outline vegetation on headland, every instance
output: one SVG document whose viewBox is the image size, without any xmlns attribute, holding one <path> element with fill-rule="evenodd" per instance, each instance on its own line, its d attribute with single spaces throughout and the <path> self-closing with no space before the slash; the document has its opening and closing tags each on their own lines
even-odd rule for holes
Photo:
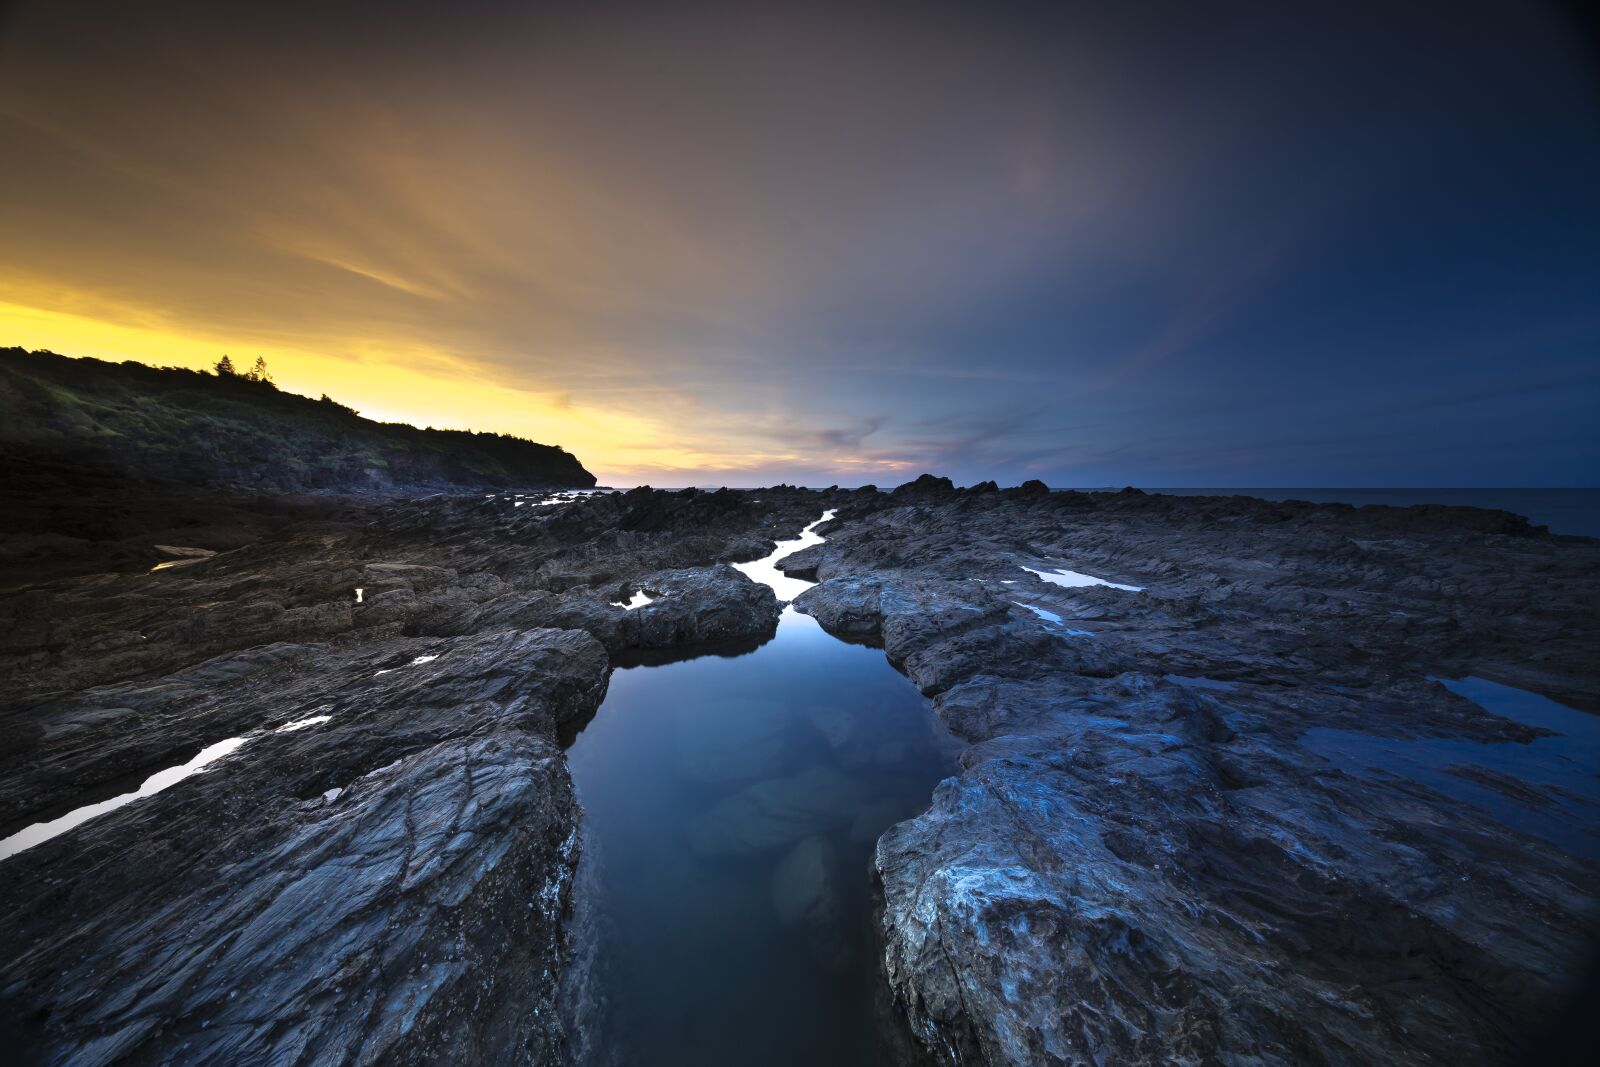
<svg viewBox="0 0 1600 1067">
<path fill-rule="evenodd" d="M 498 433 L 432 429 L 369 420 L 324 394 L 319 401 L 276 388 L 262 358 L 242 373 L 226 355 L 213 373 L 128 362 L 117 363 L 9 348 L 0 350 L 0 454 L 11 478 L 49 470 L 56 481 L 77 472 L 132 484 L 174 487 L 236 486 L 267 491 L 351 491 L 462 487 L 592 486 L 596 479 L 565 449 Z"/>
</svg>

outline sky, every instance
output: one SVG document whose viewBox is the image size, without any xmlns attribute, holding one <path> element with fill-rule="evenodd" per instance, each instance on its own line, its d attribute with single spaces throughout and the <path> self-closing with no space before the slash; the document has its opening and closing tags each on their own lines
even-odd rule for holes
<svg viewBox="0 0 1600 1067">
<path fill-rule="evenodd" d="M 980 4 L 808 3 L 95 4 L 15 2 L 0 11 L 0 344 L 191 368 L 264 355 L 282 388 L 340 399 L 374 418 L 512 433 L 569 448 L 607 485 L 897 484 L 921 473 L 1066 486 L 1600 486 L 1600 63 L 1592 37 L 1562 9 L 1533 2 Z"/>
</svg>

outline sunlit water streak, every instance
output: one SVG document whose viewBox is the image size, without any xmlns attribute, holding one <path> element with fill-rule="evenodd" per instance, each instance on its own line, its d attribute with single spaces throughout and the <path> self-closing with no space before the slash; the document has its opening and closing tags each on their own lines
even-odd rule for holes
<svg viewBox="0 0 1600 1067">
<path fill-rule="evenodd" d="M 148 777 L 138 789 L 97 803 L 80 807 L 54 820 L 32 824 L 0 842 L 0 860 L 47 841 L 89 820 L 160 792 L 201 771 L 210 764 L 245 745 L 251 737 L 242 736 L 229 738 L 206 747 L 184 764 L 164 769 Z"/>
<path fill-rule="evenodd" d="M 836 509 L 828 509 L 815 521 L 805 527 L 797 538 L 778 542 L 773 552 L 757 560 L 733 565 L 753 580 L 771 587 L 781 602 L 789 602 L 817 583 L 787 576 L 775 566 L 778 561 L 801 549 L 824 543 L 824 538 L 815 532 L 816 528 L 832 519 L 836 513 Z"/>
<path fill-rule="evenodd" d="M 1023 566 L 1020 568 L 1033 574 L 1048 583 L 1067 588 L 1078 588 L 1094 586 L 1103 586 L 1130 592 L 1141 592 L 1143 587 L 1114 582 L 1079 572 L 1058 568 L 1048 571 Z"/>
<path fill-rule="evenodd" d="M 94 818 L 156 794 L 204 770 L 211 764 L 243 747 L 262 734 L 253 733 L 225 739 L 207 746 L 185 763 L 161 770 L 147 777 L 138 789 L 98 802 L 79 807 L 55 819 L 32 824 L 0 842 L 0 861 L 56 837 Z M 332 715 L 320 714 L 278 726 L 273 732 L 280 733 L 295 732 L 331 721 Z"/>
<path fill-rule="evenodd" d="M 423 665 L 433 661 L 440 657 L 436 654 L 430 655 L 420 655 L 411 660 L 405 667 L 409 667 Z M 402 669 L 399 667 L 381 669 L 375 672 L 374 677 L 376 677 Z"/>
<path fill-rule="evenodd" d="M 528 505 L 539 507 L 567 503 L 596 495 L 610 495 L 617 490 L 593 488 L 595 489 L 580 489 L 562 490 L 534 499 L 528 498 L 526 494 L 520 493 L 499 495 L 499 499 L 513 501 L 513 507 Z M 494 499 L 498 494 L 489 494 L 486 499 Z"/>
<path fill-rule="evenodd" d="M 288 723 L 275 729 L 280 733 L 298 731 L 330 720 L 332 716 L 324 714 Z"/>
</svg>

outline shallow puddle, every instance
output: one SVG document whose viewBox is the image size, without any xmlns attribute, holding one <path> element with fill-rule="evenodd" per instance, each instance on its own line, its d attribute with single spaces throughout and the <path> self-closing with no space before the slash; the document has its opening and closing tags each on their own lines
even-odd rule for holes
<svg viewBox="0 0 1600 1067">
<path fill-rule="evenodd" d="M 1062 617 L 1056 613 L 1031 605 L 1019 602 L 1014 602 L 1017 606 L 1021 607 L 1047 622 L 1059 625 L 1062 621 Z"/>
<path fill-rule="evenodd" d="M 437 654 L 417 656 L 408 663 L 403 666 L 407 667 L 412 667 L 426 664 L 440 658 Z M 401 667 L 395 667 L 377 670 L 373 675 L 376 677 L 402 669 Z"/>
<path fill-rule="evenodd" d="M 781 603 L 791 601 L 816 583 L 802 579 L 789 577 L 778 570 L 774 564 L 785 557 L 803 548 L 821 544 L 826 539 L 815 532 L 815 528 L 833 518 L 836 509 L 827 509 L 819 519 L 805 527 L 796 539 L 778 542 L 774 551 L 761 559 L 732 565 L 755 581 L 771 586 Z"/>
<path fill-rule="evenodd" d="M 184 764 L 164 769 L 148 777 L 138 789 L 97 803 L 80 807 L 56 819 L 31 825 L 0 842 L 0 860 L 44 842 L 93 818 L 157 793 L 202 770 L 209 764 L 243 746 L 250 738 L 246 736 L 229 738 L 206 747 Z"/>
<path fill-rule="evenodd" d="M 613 1011 L 604 1030 L 625 1061 L 664 1064 L 742 1063 L 865 1064 L 881 1061 L 874 1007 L 878 981 L 871 910 L 870 855 L 883 829 L 926 808 L 936 783 L 952 771 L 956 744 L 914 688 L 877 650 L 841 642 L 791 607 L 784 610 L 774 639 L 752 653 L 616 670 L 603 706 L 568 751 L 569 764 L 585 814 L 585 855 L 596 864 L 605 938 L 605 996 Z M 742 571 L 768 577 L 786 599 L 813 584 L 776 574 L 770 564 L 796 548 L 822 539 L 809 533 Z"/>
<path fill-rule="evenodd" d="M 1049 571 L 1024 566 L 1020 567 L 1048 583 L 1067 588 L 1079 588 L 1091 586 L 1104 586 L 1125 591 L 1136 592 L 1142 591 L 1143 587 L 1113 582 L 1083 573 L 1060 568 Z"/>
<path fill-rule="evenodd" d="M 1485 743 L 1453 738 L 1390 739 L 1352 731 L 1318 727 L 1307 730 L 1301 742 L 1348 773 L 1366 777 L 1393 775 L 1416 781 L 1435 791 L 1478 808 L 1505 825 L 1549 840 L 1575 855 L 1600 861 L 1600 717 L 1567 707 L 1537 694 L 1471 676 L 1457 680 L 1439 679 L 1443 685 L 1494 714 L 1555 733 L 1526 743 Z"/>
<path fill-rule="evenodd" d="M 1050 625 L 1052 629 L 1070 636 L 1093 637 L 1093 632 L 1064 626 L 1062 616 L 1054 612 L 1032 605 L 1021 602 L 1012 602 L 1017 606 L 1025 609 Z"/>
</svg>

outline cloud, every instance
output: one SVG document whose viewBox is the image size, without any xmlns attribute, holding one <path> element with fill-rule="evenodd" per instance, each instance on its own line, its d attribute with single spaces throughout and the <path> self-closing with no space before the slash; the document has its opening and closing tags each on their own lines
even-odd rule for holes
<svg viewBox="0 0 1600 1067">
<path fill-rule="evenodd" d="M 1346 359 L 1323 334 L 1361 309 L 1372 326 L 1358 347 L 1388 353 L 1387 392 L 1429 402 L 1400 335 L 1428 300 L 1438 318 L 1486 293 L 1565 293 L 1561 263 L 1529 264 L 1509 242 L 1462 243 L 1465 223 L 1518 203 L 1583 230 L 1579 197 L 1466 186 L 1496 168 L 1451 153 L 1492 135 L 1493 159 L 1532 158 L 1524 114 L 1567 114 L 1539 27 L 1512 12 L 1463 14 L 1517 62 L 1489 65 L 1454 39 L 1437 42 L 1434 81 L 1419 81 L 1412 45 L 1433 38 L 1427 20 L 1349 7 L 1297 14 L 1183 7 L 987 14 L 960 5 L 919 5 L 915 12 L 825 4 L 638 5 L 621 17 L 592 5 L 415 7 L 180 4 L 156 17 L 138 5 L 17 5 L 0 43 L 0 269 L 8 342 L 199 365 L 221 350 L 270 352 L 280 377 L 395 418 L 514 431 L 568 445 L 610 481 L 738 475 L 833 481 L 927 468 L 978 478 L 1067 471 L 1105 481 L 1134 469 L 1188 471 L 1208 454 L 1244 470 L 1275 430 L 1277 409 L 1323 425 L 1345 417 L 1324 385 Z M 1554 139 L 1545 148 L 1575 189 L 1596 172 L 1593 148 Z M 1398 251 L 1456 241 L 1425 285 Z M 1501 313 L 1513 325 L 1553 314 L 1531 296 Z M 1456 390 L 1480 396 L 1500 379 L 1477 363 Z M 1465 273 L 1478 262 L 1502 263 L 1510 279 Z M 1376 435 L 1404 413 L 1367 410 Z M 1396 192 L 1411 171 L 1425 176 L 1413 200 Z M 1485 68 L 1523 75 L 1480 86 Z"/>
</svg>

